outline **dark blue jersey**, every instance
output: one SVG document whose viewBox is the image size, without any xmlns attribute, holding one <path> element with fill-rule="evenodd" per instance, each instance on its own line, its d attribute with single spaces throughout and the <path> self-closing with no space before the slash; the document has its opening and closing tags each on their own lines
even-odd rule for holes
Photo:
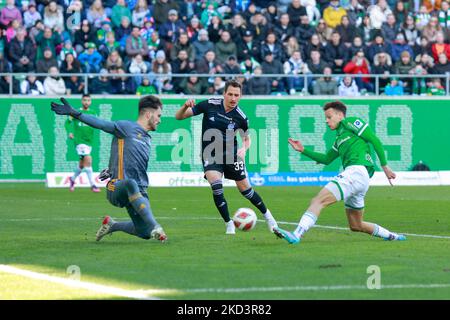
<svg viewBox="0 0 450 320">
<path fill-rule="evenodd" d="M 223 99 L 211 98 L 195 105 L 192 109 L 194 115 L 198 115 L 203 113 L 202 130 L 202 159 L 205 160 L 205 150 L 208 155 L 215 156 L 215 151 L 220 148 L 224 157 L 228 155 L 232 155 L 233 159 L 236 158 L 237 150 L 237 142 L 236 135 L 239 134 L 243 136 L 248 134 L 248 119 L 241 109 L 237 106 L 227 113 L 223 104 Z M 213 143 L 217 148 L 215 149 L 208 147 Z"/>
</svg>

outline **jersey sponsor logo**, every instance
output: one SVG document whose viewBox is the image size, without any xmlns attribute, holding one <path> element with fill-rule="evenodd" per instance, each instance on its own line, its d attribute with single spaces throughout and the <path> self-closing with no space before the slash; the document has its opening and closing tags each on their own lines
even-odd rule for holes
<svg viewBox="0 0 450 320">
<path fill-rule="evenodd" d="M 370 154 L 366 154 L 366 160 L 370 162 L 370 163 L 374 163 L 373 162 L 372 158 Z"/>
<path fill-rule="evenodd" d="M 233 119 L 224 115 L 223 115 L 219 113 L 218 112 L 217 116 L 224 118 L 229 121 L 232 121 Z"/>
<path fill-rule="evenodd" d="M 363 124 L 360 120 L 356 120 L 353 124 L 356 128 L 360 129 L 363 125 Z"/>
<path fill-rule="evenodd" d="M 216 105 L 220 105 L 222 103 L 222 99 L 210 98 L 209 100 L 208 98 L 208 103 Z"/>
</svg>

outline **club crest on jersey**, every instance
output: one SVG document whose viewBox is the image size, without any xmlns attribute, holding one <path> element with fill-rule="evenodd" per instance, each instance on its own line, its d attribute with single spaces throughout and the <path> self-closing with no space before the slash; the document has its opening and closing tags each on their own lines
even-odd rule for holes
<svg viewBox="0 0 450 320">
<path fill-rule="evenodd" d="M 360 128 L 361 128 L 363 124 L 362 125 L 361 121 L 357 120 L 353 123 L 355 127 L 359 129 Z"/>
<path fill-rule="evenodd" d="M 227 129 L 232 130 L 234 130 L 235 126 L 235 123 L 230 123 L 229 122 L 228 127 Z"/>
</svg>

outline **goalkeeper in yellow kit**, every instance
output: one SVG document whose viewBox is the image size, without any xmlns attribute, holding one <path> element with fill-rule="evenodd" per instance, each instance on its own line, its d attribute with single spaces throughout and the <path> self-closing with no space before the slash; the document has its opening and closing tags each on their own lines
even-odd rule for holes
<svg viewBox="0 0 450 320">
<path fill-rule="evenodd" d="M 313 198 L 308 208 L 301 218 L 300 222 L 294 232 L 290 232 L 277 227 L 273 229 L 275 234 L 292 244 L 299 243 L 304 234 L 314 225 L 323 209 L 339 201 L 344 201 L 348 221 L 351 231 L 362 232 L 388 240 L 406 240 L 405 236 L 394 233 L 376 224 L 363 221 L 364 205 L 364 198 L 369 186 L 369 181 L 375 172 L 374 163 L 370 154 L 370 144 L 372 144 L 379 159 L 383 170 L 390 183 L 397 175 L 388 167 L 382 144 L 365 122 L 359 118 L 353 117 L 346 118 L 346 106 L 338 101 L 325 104 L 324 109 L 326 122 L 330 129 L 336 131 L 336 139 L 332 147 L 325 155 L 306 149 L 300 141 L 289 139 L 290 145 L 297 151 L 322 164 L 329 164 L 337 158 L 341 158 L 344 171 L 322 189 L 317 196 Z"/>
</svg>

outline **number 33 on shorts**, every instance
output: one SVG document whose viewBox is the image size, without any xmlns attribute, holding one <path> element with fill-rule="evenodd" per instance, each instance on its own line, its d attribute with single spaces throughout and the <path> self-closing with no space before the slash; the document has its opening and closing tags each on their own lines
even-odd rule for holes
<svg viewBox="0 0 450 320">
<path fill-rule="evenodd" d="M 234 169 L 235 171 L 244 170 L 244 162 L 242 161 L 236 161 L 238 162 L 234 162 Z"/>
</svg>

